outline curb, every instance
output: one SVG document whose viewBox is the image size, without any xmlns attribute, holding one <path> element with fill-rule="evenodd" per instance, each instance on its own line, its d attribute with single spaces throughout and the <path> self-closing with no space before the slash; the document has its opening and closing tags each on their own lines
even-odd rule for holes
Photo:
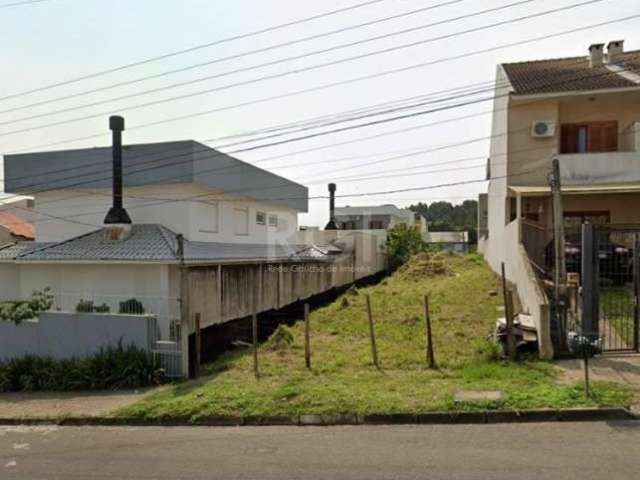
<svg viewBox="0 0 640 480">
<path fill-rule="evenodd" d="M 177 417 L 150 419 L 135 417 L 70 417 L 52 418 L 42 417 L 20 418 L 0 418 L 0 426 L 29 426 L 46 425 L 69 426 L 205 426 L 226 427 L 249 426 L 327 426 L 350 425 L 436 425 L 523 423 L 544 422 L 573 422 L 631 420 L 640 420 L 640 415 L 626 408 L 618 407 L 605 408 L 563 409 L 558 410 L 548 409 L 515 411 L 511 410 L 429 412 L 418 414 L 380 414 L 364 415 L 348 414 L 326 415 L 270 416 L 216 416 L 196 418 L 190 417 Z"/>
</svg>

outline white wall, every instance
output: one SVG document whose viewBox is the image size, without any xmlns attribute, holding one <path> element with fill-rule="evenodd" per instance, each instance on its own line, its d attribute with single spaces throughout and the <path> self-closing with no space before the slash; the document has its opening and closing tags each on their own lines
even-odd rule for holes
<svg viewBox="0 0 640 480">
<path fill-rule="evenodd" d="M 506 133 L 508 129 L 508 116 L 507 107 L 509 102 L 508 93 L 511 87 L 506 87 L 507 78 L 501 66 L 498 66 L 496 77 L 496 84 L 492 126 L 492 134 L 490 154 L 490 164 L 491 178 L 488 189 L 488 226 L 489 232 L 487 240 L 482 245 L 481 250 L 489 264 L 494 271 L 499 271 L 501 262 L 505 260 L 505 205 L 507 190 L 507 182 L 505 176 L 507 172 L 506 164 L 507 160 L 508 140 Z"/>
<path fill-rule="evenodd" d="M 0 299 L 28 299 L 33 291 L 49 288 L 54 296 L 53 310 L 73 311 L 80 300 L 94 301 L 96 305 L 107 303 L 111 308 L 111 313 L 118 313 L 119 302 L 134 298 L 142 302 L 147 313 L 155 313 L 164 338 L 168 338 L 170 320 L 179 315 L 177 300 L 178 295 L 170 277 L 170 266 L 157 264 L 145 264 L 141 265 L 100 263 L 94 264 L 23 264 L 0 263 Z"/>
<path fill-rule="evenodd" d="M 290 237 L 298 228 L 297 214 L 295 210 L 212 191 L 194 184 L 177 184 L 173 185 L 146 186 L 125 189 L 125 205 L 134 223 L 159 223 L 193 241 L 204 241 L 234 243 L 269 243 Z M 105 215 L 111 204 L 111 195 L 108 189 L 81 191 L 60 190 L 36 194 L 36 209 L 41 213 L 35 221 L 36 241 L 60 241 L 94 230 L 102 225 Z M 234 212 L 237 208 L 247 209 L 248 223 L 245 235 L 240 229 Z M 256 212 L 265 212 L 267 225 L 259 225 L 256 221 Z M 277 215 L 278 227 L 268 225 L 269 215 Z M 62 220 L 51 217 L 73 217 Z"/>
</svg>

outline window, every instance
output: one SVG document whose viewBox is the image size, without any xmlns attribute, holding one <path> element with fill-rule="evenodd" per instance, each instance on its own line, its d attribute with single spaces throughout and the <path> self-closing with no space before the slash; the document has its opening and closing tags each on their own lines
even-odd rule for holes
<svg viewBox="0 0 640 480">
<path fill-rule="evenodd" d="M 376 221 L 370 221 L 369 224 L 369 229 L 384 229 L 384 225 L 382 221 L 378 220 L 374 220 Z"/>
<path fill-rule="evenodd" d="M 268 217 L 268 223 L 270 227 L 277 227 L 278 225 L 278 219 L 277 215 L 273 214 L 270 214 Z"/>
<path fill-rule="evenodd" d="M 248 235 L 248 225 L 249 215 L 247 207 L 235 207 L 234 210 L 234 233 L 237 235 Z"/>
<path fill-rule="evenodd" d="M 256 224 L 261 225 L 266 225 L 266 213 L 264 212 L 256 212 Z"/>
<path fill-rule="evenodd" d="M 606 122 L 594 122 L 582 124 L 563 124 L 561 128 L 561 144 L 560 149 L 562 154 L 581 153 L 614 152 L 618 150 L 618 121 L 608 121 Z"/>
<path fill-rule="evenodd" d="M 198 221 L 200 231 L 207 233 L 217 233 L 218 229 L 219 207 L 218 202 L 195 202 L 193 203 Z"/>
</svg>

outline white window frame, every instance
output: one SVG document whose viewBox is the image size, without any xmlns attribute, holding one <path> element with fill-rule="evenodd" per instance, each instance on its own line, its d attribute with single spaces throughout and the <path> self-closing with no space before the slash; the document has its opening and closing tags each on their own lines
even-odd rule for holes
<svg viewBox="0 0 640 480">
<path fill-rule="evenodd" d="M 241 207 L 235 206 L 234 209 L 233 221 L 234 227 L 234 234 L 237 236 L 249 236 L 249 211 L 248 207 Z M 237 231 L 236 218 L 236 212 L 244 212 L 245 222 L 245 232 L 243 233 Z"/>
<path fill-rule="evenodd" d="M 263 225 L 263 226 L 267 224 L 267 213 L 263 211 L 257 211 L 256 214 L 256 224 L 259 225 Z M 262 220 L 259 219 L 259 216 L 262 216 Z"/>
<path fill-rule="evenodd" d="M 278 226 L 278 215 L 276 214 L 269 214 L 268 217 L 268 226 L 270 227 L 277 228 Z"/>
<path fill-rule="evenodd" d="M 220 213 L 219 202 L 215 201 L 206 202 L 206 205 L 213 207 L 212 213 L 211 214 L 215 213 L 215 222 L 213 222 L 213 228 L 209 229 L 198 229 L 202 233 L 219 233 L 220 225 Z"/>
</svg>

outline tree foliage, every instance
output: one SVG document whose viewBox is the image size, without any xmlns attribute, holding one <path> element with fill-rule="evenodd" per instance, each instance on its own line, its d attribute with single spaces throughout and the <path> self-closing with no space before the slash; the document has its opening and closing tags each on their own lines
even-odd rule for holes
<svg viewBox="0 0 640 480">
<path fill-rule="evenodd" d="M 477 240 L 477 216 L 478 204 L 476 200 L 466 200 L 460 204 L 454 205 L 446 201 L 439 201 L 429 204 L 422 202 L 410 206 L 409 209 L 420 214 L 426 218 L 429 226 L 429 230 L 434 232 L 443 231 L 469 231 L 469 241 L 474 244 Z"/>
<path fill-rule="evenodd" d="M 388 232 L 386 245 L 387 253 L 395 267 L 406 262 L 410 257 L 424 249 L 424 244 L 419 231 L 414 227 L 402 223 L 395 226 Z"/>
<path fill-rule="evenodd" d="M 6 321 L 18 324 L 22 322 L 36 317 L 42 312 L 50 309 L 53 302 L 53 296 L 48 292 L 51 291 L 47 288 L 41 291 L 34 291 L 30 299 L 18 301 L 6 301 L 0 302 L 0 321 Z"/>
</svg>

